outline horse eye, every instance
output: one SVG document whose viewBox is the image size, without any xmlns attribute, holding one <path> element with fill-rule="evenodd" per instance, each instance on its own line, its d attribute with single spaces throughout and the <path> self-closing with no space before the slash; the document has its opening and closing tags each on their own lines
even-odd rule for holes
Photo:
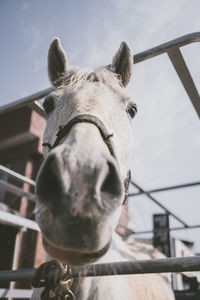
<svg viewBox="0 0 200 300">
<path fill-rule="evenodd" d="M 132 104 L 128 106 L 127 111 L 130 115 L 132 119 L 133 118 L 134 118 L 137 112 L 137 108 L 136 104 Z"/>
<path fill-rule="evenodd" d="M 53 110 L 55 106 L 54 101 L 54 97 L 50 95 L 51 96 L 46 97 L 46 98 L 43 103 L 43 107 L 46 113 L 48 114 Z"/>
</svg>

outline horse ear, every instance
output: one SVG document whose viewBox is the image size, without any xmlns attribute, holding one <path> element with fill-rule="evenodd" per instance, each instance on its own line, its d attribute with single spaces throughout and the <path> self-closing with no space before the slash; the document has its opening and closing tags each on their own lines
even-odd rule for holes
<svg viewBox="0 0 200 300">
<path fill-rule="evenodd" d="M 48 70 L 49 78 L 52 84 L 56 87 L 60 85 L 61 83 L 59 79 L 66 73 L 68 67 L 68 63 L 66 54 L 62 47 L 59 39 L 57 38 L 55 38 L 51 44 L 49 49 L 48 56 Z"/>
<path fill-rule="evenodd" d="M 123 41 L 121 44 L 119 49 L 115 55 L 113 59 L 111 67 L 111 71 L 116 72 L 114 73 L 118 74 L 121 79 L 122 83 L 124 87 L 129 83 L 132 73 L 133 61 L 133 57 L 131 49 L 127 43 Z"/>
</svg>

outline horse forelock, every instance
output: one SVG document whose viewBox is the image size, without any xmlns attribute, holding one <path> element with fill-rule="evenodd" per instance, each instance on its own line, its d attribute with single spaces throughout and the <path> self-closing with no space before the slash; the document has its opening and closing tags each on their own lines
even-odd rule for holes
<svg viewBox="0 0 200 300">
<path fill-rule="evenodd" d="M 58 79 L 61 83 L 62 84 L 58 87 L 61 88 L 66 88 L 73 91 L 83 86 L 88 83 L 97 82 L 101 85 L 105 85 L 105 84 L 111 88 L 116 92 L 122 92 L 124 89 L 122 85 L 121 81 L 119 77 L 116 73 L 109 71 L 106 67 L 102 67 L 94 70 L 87 68 L 76 68 L 70 69 Z"/>
</svg>

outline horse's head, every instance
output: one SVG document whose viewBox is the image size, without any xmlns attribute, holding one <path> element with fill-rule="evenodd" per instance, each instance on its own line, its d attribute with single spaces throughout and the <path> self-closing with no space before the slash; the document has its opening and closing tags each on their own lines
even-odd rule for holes
<svg viewBox="0 0 200 300">
<path fill-rule="evenodd" d="M 134 115 L 136 109 L 135 105 L 126 94 L 124 88 L 129 82 L 132 70 L 133 58 L 129 46 L 123 41 L 110 66 L 100 68 L 93 71 L 84 69 L 70 68 L 65 54 L 58 39 L 54 39 L 50 47 L 48 57 L 48 68 L 50 80 L 56 88 L 45 100 L 43 105 L 47 116 L 47 124 L 44 136 L 44 160 L 37 179 L 36 189 L 37 197 L 37 211 L 36 218 L 42 232 L 44 245 L 50 255 L 69 264 L 84 264 L 95 260 L 106 252 L 111 241 L 112 233 L 118 222 L 125 194 L 124 181 L 127 175 L 131 149 L 131 119 Z"/>
</svg>

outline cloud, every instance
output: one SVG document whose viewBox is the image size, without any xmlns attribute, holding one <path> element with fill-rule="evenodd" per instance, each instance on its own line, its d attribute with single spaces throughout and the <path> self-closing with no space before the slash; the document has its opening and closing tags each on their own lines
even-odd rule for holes
<svg viewBox="0 0 200 300">
<path fill-rule="evenodd" d="M 21 9 L 23 12 L 27 11 L 30 5 L 31 4 L 27 1 L 25 1 L 22 5 Z"/>
<path fill-rule="evenodd" d="M 41 45 L 42 37 L 41 30 L 38 24 L 37 24 L 33 22 L 27 23 L 22 19 L 21 21 L 20 19 L 20 26 L 22 30 L 24 36 L 24 40 L 28 43 L 29 47 L 29 54 L 31 54 Z"/>
</svg>

